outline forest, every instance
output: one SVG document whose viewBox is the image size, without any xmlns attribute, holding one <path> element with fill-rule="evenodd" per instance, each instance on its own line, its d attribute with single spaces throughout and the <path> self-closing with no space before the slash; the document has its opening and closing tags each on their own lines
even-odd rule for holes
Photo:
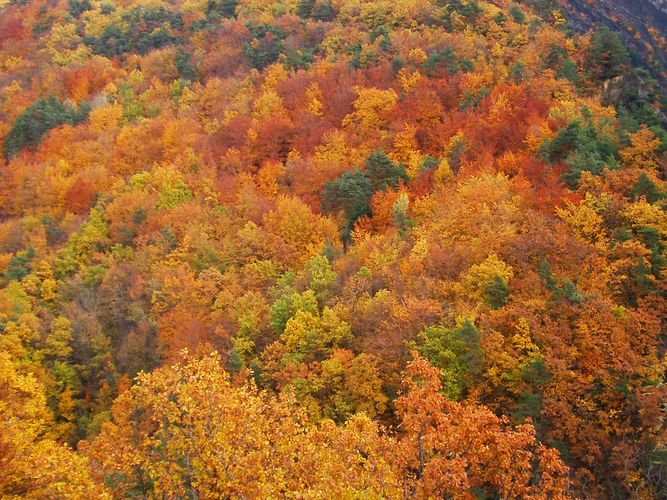
<svg viewBox="0 0 667 500">
<path fill-rule="evenodd" d="M 168 498 L 469 499 L 667 499 L 667 317 L 667 74 L 644 64 L 618 33 L 603 26 L 574 31 L 563 7 L 549 0 L 0 0 L 0 499 Z M 643 47 L 667 47 L 665 37 L 653 29 Z"/>
</svg>

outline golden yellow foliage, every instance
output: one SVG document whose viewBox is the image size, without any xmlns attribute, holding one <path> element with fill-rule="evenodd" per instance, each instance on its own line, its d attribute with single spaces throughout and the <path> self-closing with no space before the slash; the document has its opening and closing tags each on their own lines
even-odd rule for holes
<svg viewBox="0 0 667 500">
<path fill-rule="evenodd" d="M 646 170 L 653 171 L 659 167 L 657 152 L 661 142 L 644 124 L 638 131 L 630 136 L 631 145 L 620 151 L 621 158 L 625 166 L 640 168 Z"/>
<path fill-rule="evenodd" d="M 355 123 L 362 129 L 369 130 L 378 129 L 386 124 L 387 113 L 391 111 L 398 101 L 398 96 L 393 89 L 386 90 L 375 88 L 371 88 L 355 87 L 354 89 L 358 96 L 354 103 L 354 112 L 343 119 L 343 126 L 350 127 Z"/>
</svg>

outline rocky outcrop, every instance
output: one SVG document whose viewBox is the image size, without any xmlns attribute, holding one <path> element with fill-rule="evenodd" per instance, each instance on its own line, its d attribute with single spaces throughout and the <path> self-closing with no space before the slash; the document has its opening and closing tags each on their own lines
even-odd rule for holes
<svg viewBox="0 0 667 500">
<path fill-rule="evenodd" d="M 649 69 L 655 77 L 667 88 L 667 53 L 664 44 L 667 39 L 667 0 L 559 0 L 571 27 L 577 31 L 584 32 L 600 26 L 605 26 L 614 31 L 620 33 L 626 45 L 630 50 L 636 63 Z"/>
<path fill-rule="evenodd" d="M 667 0 L 649 0 L 650 3 L 654 5 L 657 9 L 662 11 L 663 12 L 667 13 Z"/>
</svg>

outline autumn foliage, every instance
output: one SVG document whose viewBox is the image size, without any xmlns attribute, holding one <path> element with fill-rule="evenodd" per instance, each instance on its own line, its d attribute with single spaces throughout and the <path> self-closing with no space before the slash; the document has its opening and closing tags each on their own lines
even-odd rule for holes
<svg viewBox="0 0 667 500">
<path fill-rule="evenodd" d="M 215 0 L 206 1 L 78 0 L 50 2 L 0 1 L 0 498 L 275 498 L 664 498 L 667 494 L 667 449 L 664 318 L 667 264 L 665 91 L 646 69 L 635 67 L 620 38 L 609 30 L 572 32 L 555 1 Z"/>
</svg>

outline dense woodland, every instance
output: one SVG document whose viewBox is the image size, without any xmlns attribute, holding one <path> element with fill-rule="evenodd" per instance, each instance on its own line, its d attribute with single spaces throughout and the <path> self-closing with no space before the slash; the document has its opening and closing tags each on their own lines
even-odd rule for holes
<svg viewBox="0 0 667 500">
<path fill-rule="evenodd" d="M 667 494 L 667 413 L 665 306 L 667 252 L 665 91 L 646 69 L 637 67 L 618 35 L 605 29 L 574 34 L 555 1 L 465 0 L 0 0 L 0 498 L 665 498 Z"/>
</svg>

